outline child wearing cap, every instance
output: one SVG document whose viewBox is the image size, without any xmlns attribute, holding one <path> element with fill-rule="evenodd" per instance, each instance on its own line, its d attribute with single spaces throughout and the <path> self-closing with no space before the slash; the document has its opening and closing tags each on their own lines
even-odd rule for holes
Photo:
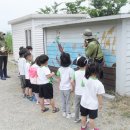
<svg viewBox="0 0 130 130">
<path fill-rule="evenodd" d="M 87 59 L 85 57 L 81 56 L 77 58 L 76 63 L 79 68 L 79 70 L 75 71 L 74 78 L 73 76 L 73 80 L 72 82 L 75 89 L 75 118 L 74 122 L 78 123 L 80 120 L 79 116 L 80 114 L 80 105 L 81 99 L 84 89 L 85 85 L 84 87 L 82 80 L 83 81 L 84 76 L 85 78 L 85 72 L 87 61 Z"/>
</svg>

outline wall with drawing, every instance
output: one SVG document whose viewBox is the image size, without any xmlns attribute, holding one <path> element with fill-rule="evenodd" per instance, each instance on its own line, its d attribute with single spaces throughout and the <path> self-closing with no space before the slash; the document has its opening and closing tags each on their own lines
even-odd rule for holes
<svg viewBox="0 0 130 130">
<path fill-rule="evenodd" d="M 58 27 L 47 29 L 47 54 L 48 54 L 50 58 L 49 63 L 50 66 L 59 67 L 60 62 L 59 60 L 60 55 L 63 51 L 66 52 L 70 53 L 72 61 L 79 55 L 86 55 L 84 54 L 84 50 L 83 43 L 84 45 L 84 40 L 82 36 L 82 31 L 83 33 L 84 29 L 89 28 L 93 31 L 93 35 L 98 39 L 101 45 L 104 55 L 105 61 L 105 65 L 109 67 L 112 67 L 116 62 L 116 40 L 117 36 L 116 32 L 117 28 L 116 23 L 107 23 L 109 24 L 102 23 L 104 24 L 99 23 L 101 24 L 87 25 L 83 25 L 75 26 L 77 25 L 69 26 Z"/>
</svg>

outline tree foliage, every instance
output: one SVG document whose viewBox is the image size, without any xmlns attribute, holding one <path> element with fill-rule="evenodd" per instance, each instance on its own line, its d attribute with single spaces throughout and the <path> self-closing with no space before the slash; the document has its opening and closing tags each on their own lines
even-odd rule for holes
<svg viewBox="0 0 130 130">
<path fill-rule="evenodd" d="M 92 7 L 88 9 L 88 12 L 91 17 L 95 17 L 104 16 L 114 15 L 118 14 L 122 6 L 126 5 L 128 1 L 126 0 L 92 0 L 91 3 L 91 5 Z"/>
<path fill-rule="evenodd" d="M 9 32 L 8 31 L 5 37 L 6 46 L 8 51 L 8 52 L 12 53 L 13 49 L 12 40 L 12 34 Z"/>
<path fill-rule="evenodd" d="M 53 2 L 55 3 L 51 6 L 46 6 L 45 8 L 41 8 L 39 12 L 38 10 L 38 13 L 43 14 L 56 14 L 60 12 L 60 11 L 64 11 L 64 13 L 71 14 L 87 14 L 91 16 L 89 17 L 99 17 L 103 16 L 114 15 L 118 14 L 122 6 L 126 5 L 128 2 L 128 0 L 88 0 L 90 2 L 90 6 L 88 7 L 84 6 L 83 4 L 86 0 L 75 0 L 75 2 L 69 2 L 61 3 Z M 61 4 L 65 4 L 65 8 L 59 9 L 59 7 Z"/>
<path fill-rule="evenodd" d="M 78 13 L 82 14 L 87 12 L 87 8 L 86 7 L 81 5 L 82 3 L 86 1 L 87 0 L 77 0 L 74 2 L 69 2 L 65 3 L 65 5 L 66 7 L 62 9 L 60 9 L 66 11 L 67 14 L 78 14 Z"/>
<path fill-rule="evenodd" d="M 40 14 L 57 14 L 59 11 L 59 7 L 62 3 L 53 2 L 55 3 L 53 5 L 49 7 L 50 6 L 45 6 L 45 8 L 40 8 L 39 12 L 38 10 L 37 12 Z"/>
</svg>

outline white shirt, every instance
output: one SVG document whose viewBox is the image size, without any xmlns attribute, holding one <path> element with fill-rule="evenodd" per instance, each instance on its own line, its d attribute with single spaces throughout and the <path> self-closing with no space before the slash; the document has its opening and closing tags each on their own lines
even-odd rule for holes
<svg viewBox="0 0 130 130">
<path fill-rule="evenodd" d="M 19 74 L 21 75 L 25 75 L 25 70 L 26 62 L 25 58 L 19 58 L 18 62 L 18 66 Z"/>
<path fill-rule="evenodd" d="M 103 84 L 97 79 L 95 79 L 89 78 L 88 80 L 84 78 L 84 83 L 85 87 L 81 100 L 81 106 L 82 106 L 87 109 L 93 110 L 97 110 L 98 108 L 99 103 L 98 105 L 98 99 L 97 95 L 102 94 L 106 93 L 105 92 Z"/>
<path fill-rule="evenodd" d="M 49 83 L 50 81 L 46 76 L 50 74 L 51 74 L 51 73 L 50 69 L 46 66 L 42 66 L 44 67 L 39 67 L 37 71 L 38 78 L 37 79 L 37 84 L 41 85 Z"/>
<path fill-rule="evenodd" d="M 36 73 L 35 76 L 31 76 L 31 72 L 29 70 L 29 75 L 31 84 L 37 84 L 37 79 L 38 77 L 37 72 L 38 68 L 40 68 L 37 64 L 33 64 L 30 68 L 31 69 L 28 69 L 33 71 L 33 68 L 35 72 L 32 73 Z"/>
<path fill-rule="evenodd" d="M 60 83 L 60 90 L 70 90 L 71 88 L 71 79 L 72 79 L 74 74 L 74 70 L 72 68 L 68 67 L 61 67 L 58 69 L 57 76 L 59 76 L 61 80 Z"/>
<path fill-rule="evenodd" d="M 83 80 L 85 76 L 85 70 L 80 70 L 76 71 L 74 76 L 75 84 L 75 93 L 76 95 L 80 95 L 80 97 L 83 93 L 85 86 L 83 84 Z"/>
<path fill-rule="evenodd" d="M 26 62 L 25 69 L 25 79 L 30 79 L 29 76 L 29 69 L 31 65 L 32 64 L 27 61 Z"/>
</svg>

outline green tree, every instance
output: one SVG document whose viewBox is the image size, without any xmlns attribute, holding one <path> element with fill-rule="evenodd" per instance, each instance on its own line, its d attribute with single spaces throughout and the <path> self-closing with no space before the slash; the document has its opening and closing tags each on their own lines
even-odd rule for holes
<svg viewBox="0 0 130 130">
<path fill-rule="evenodd" d="M 44 7 L 46 8 L 40 8 L 38 12 L 37 10 L 37 13 L 42 14 L 50 14 L 52 10 L 51 9 L 50 7 L 46 6 Z"/>
<path fill-rule="evenodd" d="M 87 8 L 86 7 L 81 5 L 82 3 L 86 1 L 87 0 L 77 0 L 74 2 L 66 2 L 65 5 L 66 7 L 60 10 L 65 11 L 66 11 L 67 14 L 80 14 L 78 13 L 82 14 L 87 12 Z"/>
<path fill-rule="evenodd" d="M 8 50 L 9 53 L 12 53 L 13 51 L 12 38 L 12 34 L 9 32 L 8 31 L 5 37 L 6 46 Z"/>
<path fill-rule="evenodd" d="M 49 7 L 50 6 L 45 6 L 45 8 L 40 8 L 38 12 L 37 10 L 37 13 L 42 14 L 57 14 L 59 11 L 59 7 L 62 3 L 53 2 L 55 3 L 53 5 Z"/>
<path fill-rule="evenodd" d="M 92 17 L 96 17 L 105 16 L 114 15 L 118 14 L 122 6 L 126 5 L 128 1 L 129 0 L 91 0 L 91 6 L 93 7 L 88 8 L 88 14 Z"/>
</svg>

